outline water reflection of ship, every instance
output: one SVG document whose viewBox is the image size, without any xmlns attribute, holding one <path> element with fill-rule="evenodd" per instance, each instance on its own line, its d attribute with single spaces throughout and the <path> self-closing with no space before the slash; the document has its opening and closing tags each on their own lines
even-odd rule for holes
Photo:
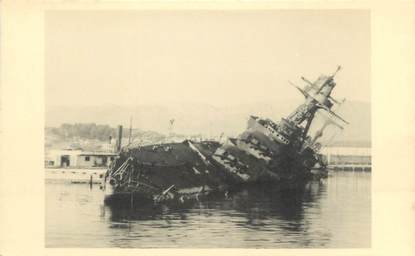
<svg viewBox="0 0 415 256">
<path fill-rule="evenodd" d="M 270 219 L 284 221 L 290 222 L 282 227 L 287 231 L 298 232 L 304 230 L 304 210 L 311 204 L 318 200 L 326 188 L 321 182 L 315 181 L 310 181 L 302 190 L 288 191 L 275 190 L 269 187 L 247 187 L 242 190 L 230 194 L 226 197 L 220 196 L 216 198 L 212 197 L 207 200 L 202 200 L 183 207 L 183 205 L 154 205 L 150 204 L 146 205 L 131 205 L 128 207 L 123 207 L 112 205 L 106 206 L 110 214 L 110 218 L 113 227 L 128 227 L 129 222 L 153 220 L 185 220 L 194 210 L 207 211 L 214 210 L 226 215 L 232 215 L 236 214 L 245 219 L 243 226 L 252 227 L 262 225 L 260 220 Z"/>
<path fill-rule="evenodd" d="M 253 187 L 242 191 L 235 194 L 230 202 L 232 204 L 223 204 L 221 209 L 236 210 L 245 213 L 247 217 L 252 219 L 270 217 L 277 217 L 280 219 L 289 220 L 293 220 L 302 218 L 304 211 L 304 206 L 316 200 L 324 188 L 319 181 L 312 181 L 307 184 L 304 189 L 291 191 L 277 190 L 267 187 Z"/>
</svg>

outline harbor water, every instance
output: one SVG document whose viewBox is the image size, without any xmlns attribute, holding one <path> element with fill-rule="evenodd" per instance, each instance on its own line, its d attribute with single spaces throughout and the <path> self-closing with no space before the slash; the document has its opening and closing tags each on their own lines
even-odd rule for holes
<svg viewBox="0 0 415 256">
<path fill-rule="evenodd" d="M 64 180 L 46 180 L 46 224 L 45 231 L 46 247 L 52 248 L 61 247 L 89 247 L 96 248 L 107 247 L 130 248 L 368 248 L 371 244 L 371 174 L 364 172 L 331 172 L 328 178 L 321 182 L 313 182 L 307 185 L 303 191 L 296 193 L 289 192 L 267 193 L 261 191 L 243 190 L 229 197 L 214 201 L 199 202 L 185 208 L 172 209 L 165 207 L 155 209 L 143 208 L 111 208 L 103 204 L 104 195 L 97 184 L 73 184 Z"/>
</svg>

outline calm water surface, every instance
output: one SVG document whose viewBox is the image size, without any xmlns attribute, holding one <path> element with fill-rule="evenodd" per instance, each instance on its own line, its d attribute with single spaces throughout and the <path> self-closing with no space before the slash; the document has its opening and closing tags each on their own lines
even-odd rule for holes
<svg viewBox="0 0 415 256">
<path fill-rule="evenodd" d="M 322 183 L 315 182 L 308 185 L 303 193 L 265 193 L 261 191 L 242 191 L 227 199 L 198 203 L 188 209 L 170 209 L 166 207 L 158 210 L 134 209 L 112 209 L 103 205 L 103 193 L 96 184 L 91 189 L 88 185 L 46 181 L 46 247 L 114 247 L 137 248 L 171 248 L 175 247 L 186 248 L 212 248 L 216 247 L 249 248 L 343 248 L 370 247 L 371 233 L 371 182 L 370 173 L 334 172 Z"/>
</svg>

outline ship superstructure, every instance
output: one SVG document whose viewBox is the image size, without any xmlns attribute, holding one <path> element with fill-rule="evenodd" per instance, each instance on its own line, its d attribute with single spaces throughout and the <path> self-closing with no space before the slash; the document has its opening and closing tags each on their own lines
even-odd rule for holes
<svg viewBox="0 0 415 256">
<path fill-rule="evenodd" d="M 334 78 L 340 67 L 330 76 L 321 75 L 315 82 L 311 82 L 304 78 L 306 86 L 302 88 L 295 86 L 305 97 L 305 101 L 286 117 L 277 122 L 267 119 L 254 116 L 249 117 L 247 129 L 236 138 L 228 138 L 225 143 L 210 141 L 197 142 L 188 140 L 178 143 L 170 143 L 131 148 L 122 150 L 105 175 L 104 188 L 108 195 L 105 201 L 113 202 L 119 199 L 133 199 L 140 202 L 161 203 L 185 203 L 186 201 L 199 200 L 204 196 L 218 194 L 226 196 L 229 191 L 236 190 L 242 186 L 256 184 L 267 184 L 283 189 L 294 189 L 302 186 L 308 181 L 316 176 L 310 170 L 316 166 L 322 167 L 324 164 L 319 154 L 321 146 L 319 140 L 328 125 L 334 124 L 338 127 L 343 128 L 341 122 L 346 123 L 342 118 L 332 111 L 332 106 L 342 104 L 330 96 L 336 85 Z M 311 137 L 309 131 L 316 114 L 320 110 L 326 113 L 327 119 L 320 129 Z"/>
</svg>

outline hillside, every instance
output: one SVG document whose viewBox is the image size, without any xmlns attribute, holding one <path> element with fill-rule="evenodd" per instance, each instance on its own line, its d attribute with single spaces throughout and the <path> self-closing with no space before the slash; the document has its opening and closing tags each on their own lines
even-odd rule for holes
<svg viewBox="0 0 415 256">
<path fill-rule="evenodd" d="M 131 106 L 111 105 L 80 107 L 58 106 L 60 107 L 48 107 L 46 113 L 46 127 L 57 127 L 64 123 L 92 123 L 103 124 L 115 127 L 119 124 L 129 127 L 129 120 L 132 115 L 134 128 L 143 131 L 150 131 L 161 134 L 167 134 L 169 131 L 169 120 L 173 119 L 175 120 L 172 132 L 186 136 L 197 134 L 210 137 L 217 136 L 223 133 L 228 136 L 235 136 L 244 130 L 246 126 L 246 120 L 251 115 L 256 115 L 270 118 L 276 120 L 289 114 L 300 102 L 288 101 L 286 102 L 270 102 L 252 103 L 235 106 L 212 106 L 207 104 L 195 103 L 178 103 L 167 106 L 153 105 L 143 105 Z M 336 142 L 361 142 L 370 143 L 371 137 L 371 120 L 370 103 L 353 101 L 347 102 L 337 111 L 351 124 L 346 126 L 343 132 L 336 137 Z"/>
</svg>

